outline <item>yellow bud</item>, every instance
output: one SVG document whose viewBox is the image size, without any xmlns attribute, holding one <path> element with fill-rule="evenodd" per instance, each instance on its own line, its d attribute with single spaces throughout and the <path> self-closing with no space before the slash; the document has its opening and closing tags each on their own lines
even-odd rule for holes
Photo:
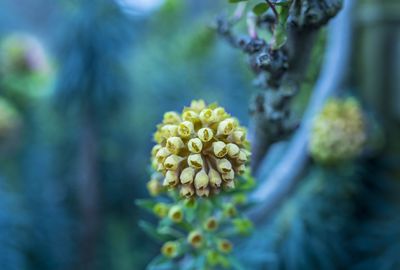
<svg viewBox="0 0 400 270">
<path fill-rule="evenodd" d="M 240 130 L 235 130 L 229 137 L 230 140 L 237 144 L 242 145 L 245 140 L 246 135 L 244 131 Z"/>
<path fill-rule="evenodd" d="M 221 239 L 220 241 L 219 239 L 217 246 L 218 246 L 218 250 L 224 253 L 230 253 L 232 250 L 233 246 L 231 242 L 225 239 Z"/>
<path fill-rule="evenodd" d="M 174 241 L 168 241 L 163 245 L 161 249 L 161 253 L 166 257 L 170 258 L 174 258 L 178 255 L 179 243 L 178 243 Z"/>
<path fill-rule="evenodd" d="M 171 111 L 169 112 L 167 112 L 164 114 L 163 121 L 164 124 L 172 124 L 176 125 L 180 123 L 181 120 L 179 114 L 177 112 Z"/>
<path fill-rule="evenodd" d="M 162 218 L 166 216 L 168 212 L 168 205 L 167 205 L 163 203 L 158 203 L 154 205 L 153 209 L 153 213 L 159 217 Z"/>
<path fill-rule="evenodd" d="M 205 109 L 201 111 L 199 116 L 200 120 L 204 123 L 210 123 L 214 121 L 213 111 L 210 109 Z"/>
<path fill-rule="evenodd" d="M 234 176 L 234 172 L 231 168 L 231 170 L 222 174 L 222 179 L 226 181 L 231 180 L 233 180 L 235 175 Z"/>
<path fill-rule="evenodd" d="M 232 164 L 228 161 L 230 160 L 224 159 L 219 159 L 217 162 L 217 167 L 220 173 L 221 171 L 222 175 L 223 173 L 227 173 L 231 171 L 232 169 Z"/>
<path fill-rule="evenodd" d="M 188 243 L 192 245 L 193 247 L 198 248 L 202 246 L 203 242 L 203 237 L 200 231 L 197 230 L 195 231 L 190 232 L 187 239 Z"/>
<path fill-rule="evenodd" d="M 210 167 L 209 173 L 209 177 L 210 185 L 213 187 L 220 187 L 222 181 L 221 178 L 220 174 L 215 170 L 211 168 Z"/>
<path fill-rule="evenodd" d="M 196 189 L 196 195 L 200 197 L 208 197 L 209 195 L 209 188 L 204 188 L 202 189 Z"/>
<path fill-rule="evenodd" d="M 186 185 L 182 185 L 181 189 L 180 190 L 180 195 L 184 197 L 188 198 L 193 196 L 195 192 L 193 186 L 190 184 Z"/>
<path fill-rule="evenodd" d="M 163 185 L 171 187 L 177 185 L 179 180 L 178 179 L 178 172 L 176 171 L 167 171 L 165 177 Z"/>
<path fill-rule="evenodd" d="M 227 153 L 226 143 L 225 145 L 225 143 L 221 141 L 218 141 L 213 143 L 213 151 L 216 157 L 220 158 L 224 157 Z"/>
<path fill-rule="evenodd" d="M 159 195 L 162 189 L 160 182 L 156 179 L 151 179 L 147 184 L 147 188 L 151 196 L 155 196 Z"/>
<path fill-rule="evenodd" d="M 232 133 L 234 131 L 235 127 L 235 121 L 231 118 L 229 118 L 224 120 L 219 123 L 217 131 L 217 135 L 228 135 Z"/>
<path fill-rule="evenodd" d="M 189 184 L 193 182 L 195 173 L 195 169 L 191 167 L 188 167 L 183 170 L 182 171 L 180 175 L 180 182 L 183 184 Z"/>
<path fill-rule="evenodd" d="M 245 172 L 246 166 L 243 164 L 242 164 L 238 166 L 236 170 L 239 175 L 241 175 Z"/>
<path fill-rule="evenodd" d="M 224 183 L 224 187 L 228 188 L 229 189 L 234 189 L 235 187 L 235 185 L 234 180 L 228 180 Z"/>
<path fill-rule="evenodd" d="M 197 112 L 199 112 L 205 108 L 206 106 L 205 102 L 203 101 L 205 100 L 193 100 L 191 103 L 190 108 Z"/>
<path fill-rule="evenodd" d="M 171 154 L 167 148 L 163 147 L 164 148 L 159 149 L 156 155 L 156 158 L 159 163 L 163 163 L 167 157 Z"/>
<path fill-rule="evenodd" d="M 178 205 L 175 205 L 171 207 L 168 213 L 168 216 L 173 222 L 178 223 L 182 221 L 183 219 L 183 212 L 182 207 Z"/>
<path fill-rule="evenodd" d="M 228 156 L 231 157 L 237 157 L 239 155 L 240 149 L 237 145 L 232 143 L 228 143 L 227 146 Z"/>
<path fill-rule="evenodd" d="M 164 126 L 161 128 L 161 133 L 164 138 L 167 138 L 172 137 L 177 135 L 178 127 L 177 125 L 173 125 L 169 124 Z"/>
<path fill-rule="evenodd" d="M 204 169 L 200 171 L 196 174 L 194 181 L 194 184 L 196 189 L 202 189 L 207 187 L 209 182 L 209 179 L 207 174 Z"/>
<path fill-rule="evenodd" d="M 194 139 L 190 139 L 188 143 L 188 148 L 190 152 L 195 153 L 200 153 L 202 149 L 203 145 L 200 139 L 198 138 L 192 138 Z"/>
<path fill-rule="evenodd" d="M 190 154 L 188 158 L 188 165 L 196 169 L 201 169 L 203 166 L 203 160 L 201 155 L 199 154 Z"/>
<path fill-rule="evenodd" d="M 204 222 L 203 226 L 206 231 L 215 231 L 218 227 L 218 222 L 216 218 L 215 217 L 211 217 L 209 218 Z"/>
<path fill-rule="evenodd" d="M 237 158 L 237 161 L 241 163 L 245 163 L 247 160 L 247 155 L 245 151 L 242 150 L 241 149 Z"/>
<path fill-rule="evenodd" d="M 190 110 L 186 110 L 188 111 L 183 112 L 182 117 L 184 121 L 187 121 L 196 122 L 199 118 L 198 114 L 195 112 Z"/>
<path fill-rule="evenodd" d="M 219 108 L 214 109 L 212 113 L 213 113 L 213 117 L 215 121 L 222 121 L 226 116 L 227 115 L 225 111 L 222 107 L 217 107 Z"/>
<path fill-rule="evenodd" d="M 180 123 L 178 127 L 178 133 L 181 137 L 186 138 L 190 137 L 190 136 L 194 130 L 194 127 L 192 122 L 188 121 L 183 121 L 185 122 Z"/>
<path fill-rule="evenodd" d="M 162 147 L 162 146 L 158 144 L 154 146 L 153 147 L 151 151 L 151 155 L 154 157 L 155 157 L 157 153 Z"/>
<path fill-rule="evenodd" d="M 178 154 L 180 150 L 180 149 L 184 148 L 184 144 L 181 138 L 179 137 L 169 137 L 166 143 L 166 147 L 170 152 L 174 154 Z"/>
<path fill-rule="evenodd" d="M 177 170 L 180 162 L 184 159 L 183 158 L 179 156 L 175 155 L 170 155 L 169 158 L 168 156 L 164 162 L 164 168 L 168 170 Z"/>
<path fill-rule="evenodd" d="M 197 134 L 201 141 L 206 142 L 210 141 L 213 137 L 214 135 L 212 129 L 208 128 L 201 128 L 198 132 Z"/>
</svg>

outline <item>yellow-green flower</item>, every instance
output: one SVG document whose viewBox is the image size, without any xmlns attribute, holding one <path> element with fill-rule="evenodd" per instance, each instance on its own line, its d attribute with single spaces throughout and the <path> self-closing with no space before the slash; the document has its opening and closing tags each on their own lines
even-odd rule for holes
<svg viewBox="0 0 400 270">
<path fill-rule="evenodd" d="M 232 251 L 233 247 L 232 243 L 228 240 L 224 239 L 219 239 L 221 240 L 218 240 L 217 244 L 218 250 L 224 253 L 230 253 Z"/>
<path fill-rule="evenodd" d="M 153 209 L 153 213 L 159 217 L 161 218 L 165 217 L 168 213 L 168 209 L 169 211 L 168 205 L 167 205 L 163 203 L 158 203 L 154 205 Z"/>
<path fill-rule="evenodd" d="M 353 98 L 348 98 L 344 100 L 332 99 L 327 102 L 322 110 L 316 117 L 313 123 L 310 139 L 309 148 L 311 156 L 317 161 L 326 164 L 332 164 L 353 159 L 361 153 L 366 139 L 365 127 L 363 114 L 359 103 Z"/>
<path fill-rule="evenodd" d="M 184 216 L 182 207 L 178 205 L 175 205 L 171 207 L 168 213 L 168 217 L 174 222 L 176 223 L 180 223 L 183 219 Z"/>
<path fill-rule="evenodd" d="M 222 187 L 229 188 L 234 188 L 235 176 L 243 173 L 250 154 L 247 148 L 249 144 L 246 138 L 246 129 L 240 126 L 238 121 L 215 104 L 207 106 L 203 100 L 192 102 L 190 107 L 186 107 L 181 114 L 174 112 L 165 113 L 162 123 L 158 125 L 154 137 L 157 144 L 152 151 L 152 163 L 154 168 L 163 174 L 165 178 L 163 184 L 170 188 L 177 188 L 182 196 L 189 197 L 193 196 L 204 197 L 218 193 Z"/>
<path fill-rule="evenodd" d="M 203 236 L 201 232 L 197 230 L 190 232 L 187 239 L 188 243 L 194 247 L 194 248 L 198 248 L 202 246 L 203 242 L 204 241 Z"/>
<path fill-rule="evenodd" d="M 163 187 L 162 186 L 158 179 L 157 179 L 154 178 L 149 181 L 148 180 L 147 186 L 148 192 L 149 190 L 150 195 L 154 197 L 159 195 L 161 192 Z"/>
<path fill-rule="evenodd" d="M 179 243 L 174 241 L 169 241 L 165 243 L 164 244 L 161 249 L 161 252 L 165 257 L 170 258 L 174 258 L 178 255 L 179 249 Z"/>
<path fill-rule="evenodd" d="M 218 225 L 218 221 L 215 217 L 211 217 L 209 218 L 205 221 L 203 225 L 204 229 L 204 230 L 209 231 L 215 231 L 218 227 L 219 223 Z"/>
</svg>

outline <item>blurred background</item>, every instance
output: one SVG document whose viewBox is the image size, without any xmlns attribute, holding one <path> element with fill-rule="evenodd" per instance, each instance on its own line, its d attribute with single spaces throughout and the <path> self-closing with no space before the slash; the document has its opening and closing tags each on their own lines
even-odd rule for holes
<svg viewBox="0 0 400 270">
<path fill-rule="evenodd" d="M 246 124 L 250 80 L 252 76 L 239 52 L 217 40 L 214 31 L 210 27 L 216 15 L 229 5 L 223 1 L 118 0 L 79 1 L 25 0 L 1 0 L 0 5 L 1 73 L 0 78 L 0 135 L 1 139 L 0 168 L 0 269 L 144 269 L 147 262 L 159 252 L 159 246 L 146 236 L 137 224 L 140 216 L 146 218 L 145 213 L 139 210 L 133 201 L 147 196 L 146 183 L 149 177 L 149 151 L 153 145 L 152 136 L 165 111 L 181 109 L 193 99 L 201 98 L 211 103 L 217 101 Z"/>
<path fill-rule="evenodd" d="M 72 0 L 0 0 L 0 269 L 145 269 L 145 265 L 159 252 L 159 246 L 146 236 L 138 226 L 138 219 L 152 219 L 135 205 L 135 199 L 147 197 L 146 185 L 149 175 L 149 152 L 153 145 L 152 134 L 165 111 L 180 109 L 192 100 L 201 98 L 208 102 L 217 102 L 238 118 L 244 125 L 248 125 L 248 102 L 254 89 L 251 83 L 253 76 L 241 52 L 232 48 L 217 37 L 211 26 L 217 14 L 233 11 L 226 1 L 204 0 L 100 0 L 94 1 Z M 398 75 L 400 54 L 399 6 L 396 0 L 374 1 L 360 1 L 354 16 L 356 22 L 350 79 L 354 92 L 363 99 L 368 108 L 374 108 L 388 132 L 389 149 L 385 153 L 395 158 L 394 167 L 398 165 L 398 125 L 400 117 L 400 83 Z M 294 104 L 294 111 L 300 115 L 306 106 L 311 89 L 318 76 L 324 51 L 326 31 L 322 31 L 312 55 L 313 61 L 302 89 Z M 305 256 L 292 250 L 296 243 L 280 250 L 286 261 Z M 270 258 L 267 251 L 274 245 L 267 242 L 256 255 Z M 334 268 L 306 267 L 300 269 L 346 269 Z M 260 230 L 256 236 L 269 234 Z M 398 254 L 399 247 L 395 248 L 391 254 Z M 271 236 L 271 241 L 284 242 Z M 308 200 L 308 207 L 316 202 Z M 255 266 L 250 269 L 265 269 Z"/>
</svg>

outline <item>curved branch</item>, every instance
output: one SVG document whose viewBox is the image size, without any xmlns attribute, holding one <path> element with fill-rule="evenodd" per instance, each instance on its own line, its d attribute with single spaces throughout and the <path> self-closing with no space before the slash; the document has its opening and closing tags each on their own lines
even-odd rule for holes
<svg viewBox="0 0 400 270">
<path fill-rule="evenodd" d="M 356 1 L 344 1 L 344 8 L 332 22 L 329 29 L 327 47 L 324 62 L 319 79 L 316 84 L 308 107 L 303 117 L 301 126 L 289 144 L 288 149 L 278 163 L 268 175 L 263 174 L 263 167 L 268 166 L 268 158 L 266 158 L 260 168 L 258 178 L 265 180 L 252 195 L 252 200 L 257 202 L 257 206 L 252 209 L 249 213 L 250 217 L 255 221 L 261 221 L 269 216 L 289 193 L 296 183 L 308 160 L 307 144 L 313 117 L 320 111 L 326 100 L 330 96 L 343 85 L 349 64 L 351 49 L 351 32 L 352 24 L 351 11 Z"/>
</svg>

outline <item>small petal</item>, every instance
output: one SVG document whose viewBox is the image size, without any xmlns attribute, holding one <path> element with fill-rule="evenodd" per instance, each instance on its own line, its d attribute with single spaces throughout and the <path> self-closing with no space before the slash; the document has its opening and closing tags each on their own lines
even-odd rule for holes
<svg viewBox="0 0 400 270">
<path fill-rule="evenodd" d="M 201 141 L 206 142 L 208 142 L 213 138 L 214 134 L 212 130 L 213 129 L 207 128 L 201 128 L 198 132 L 197 134 Z"/>
<path fill-rule="evenodd" d="M 183 170 L 182 171 L 180 175 L 180 182 L 183 184 L 188 184 L 193 182 L 195 173 L 195 169 L 191 167 L 188 167 Z"/>
<path fill-rule="evenodd" d="M 186 138 L 191 137 L 189 136 L 193 133 L 194 129 L 193 123 L 189 121 L 185 121 L 180 124 L 179 123 L 178 129 L 178 133 L 181 137 Z"/>
<path fill-rule="evenodd" d="M 217 135 L 228 135 L 232 133 L 234 131 L 235 127 L 235 123 L 234 119 L 230 118 L 229 118 L 220 122 L 218 126 Z"/>
<path fill-rule="evenodd" d="M 183 159 L 182 157 L 175 155 L 171 155 L 165 159 L 164 164 L 164 168 L 168 170 L 177 170 L 179 164 Z"/>
<path fill-rule="evenodd" d="M 196 169 L 201 169 L 203 166 L 203 160 L 201 155 L 199 154 L 190 154 L 188 158 L 188 165 Z"/>
<path fill-rule="evenodd" d="M 226 143 L 225 145 L 225 143 L 221 141 L 218 141 L 213 143 L 213 151 L 216 157 L 220 158 L 224 157 L 227 153 Z"/>
<path fill-rule="evenodd" d="M 225 159 L 221 159 L 217 161 L 217 163 L 218 171 L 222 173 L 222 174 L 225 173 L 230 172 L 232 169 L 232 164 L 228 161 L 230 160 Z"/>
<path fill-rule="evenodd" d="M 201 111 L 199 117 L 202 122 L 207 124 L 213 122 L 214 120 L 213 111 L 210 109 L 205 109 Z"/>
<path fill-rule="evenodd" d="M 165 159 L 172 153 L 166 148 L 164 147 L 160 149 L 159 150 L 156 155 L 156 157 L 157 161 L 161 164 L 164 163 Z"/>
<path fill-rule="evenodd" d="M 209 178 L 207 174 L 204 169 L 200 171 L 196 174 L 194 181 L 195 188 L 198 189 L 206 188 L 207 187 L 209 182 Z"/>
<path fill-rule="evenodd" d="M 228 156 L 234 158 L 232 157 L 237 157 L 239 155 L 240 149 L 237 145 L 232 143 L 229 143 L 227 144 Z"/>
<path fill-rule="evenodd" d="M 221 178 L 220 174 L 215 170 L 211 168 L 210 169 L 208 174 L 209 178 L 210 184 L 212 187 L 220 187 L 222 181 Z"/>
<path fill-rule="evenodd" d="M 171 187 L 177 185 L 179 181 L 178 176 L 178 175 L 177 171 L 167 171 L 165 177 L 163 185 Z"/>
<path fill-rule="evenodd" d="M 195 153 L 200 153 L 203 147 L 203 145 L 200 139 L 198 138 L 192 138 L 194 139 L 190 139 L 188 143 L 188 148 L 190 152 Z"/>
<path fill-rule="evenodd" d="M 180 149 L 184 148 L 184 144 L 181 138 L 179 137 L 169 137 L 166 143 L 166 147 L 170 152 L 174 154 L 178 154 L 180 150 Z"/>
</svg>

